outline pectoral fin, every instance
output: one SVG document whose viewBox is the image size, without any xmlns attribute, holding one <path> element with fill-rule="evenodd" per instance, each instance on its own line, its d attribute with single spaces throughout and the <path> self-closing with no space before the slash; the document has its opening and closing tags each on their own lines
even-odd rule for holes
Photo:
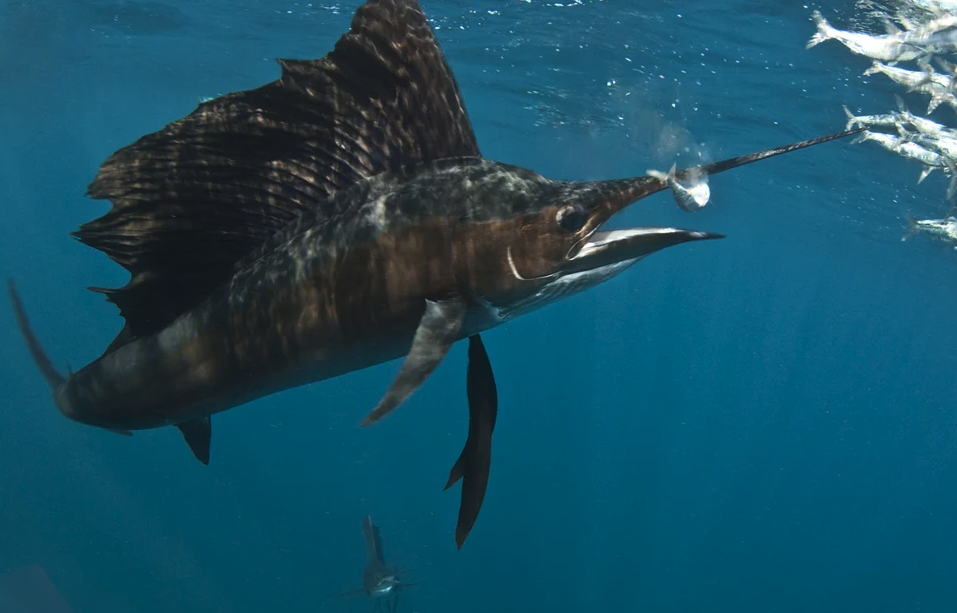
<svg viewBox="0 0 957 613">
<path fill-rule="evenodd" d="M 363 421 L 362 426 L 366 426 L 376 422 L 399 405 L 413 392 L 417 389 L 442 361 L 457 338 L 467 310 L 465 301 L 458 297 L 437 302 L 427 301 L 426 310 L 417 329 L 409 352 L 396 378 L 388 391 L 378 404 Z"/>
<path fill-rule="evenodd" d="M 492 435 L 497 417 L 497 390 L 491 365 L 481 337 L 477 334 L 469 337 L 469 359 L 467 375 L 467 392 L 469 403 L 469 427 L 467 440 L 459 458 L 451 470 L 444 492 L 459 480 L 463 481 L 459 513 L 455 535 L 457 547 L 461 549 L 476 520 L 485 497 L 490 471 Z"/>
<path fill-rule="evenodd" d="M 196 458 L 205 465 L 209 465 L 210 455 L 211 429 L 211 421 L 209 416 L 181 423 L 176 426 L 181 432 L 188 445 Z"/>
</svg>

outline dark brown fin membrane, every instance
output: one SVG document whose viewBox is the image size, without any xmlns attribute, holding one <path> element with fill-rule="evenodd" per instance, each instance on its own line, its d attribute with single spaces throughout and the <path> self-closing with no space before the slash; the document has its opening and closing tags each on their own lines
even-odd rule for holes
<svg viewBox="0 0 957 613">
<path fill-rule="evenodd" d="M 373 559 L 385 565 L 381 532 L 379 528 L 373 524 L 370 515 L 366 515 L 362 524 L 362 529 L 366 542 L 368 559 Z"/>
<path fill-rule="evenodd" d="M 176 426 L 181 432 L 184 438 L 197 460 L 205 465 L 209 465 L 210 457 L 211 431 L 211 420 L 209 416 L 203 418 L 181 423 Z"/>
<path fill-rule="evenodd" d="M 228 94 L 200 105 L 193 113 L 115 152 L 104 162 L 87 192 L 93 198 L 111 200 L 112 210 L 73 233 L 80 241 L 107 254 L 132 274 L 124 288 L 100 289 L 120 310 L 127 324 L 110 348 L 159 331 L 228 278 L 235 263 L 306 209 L 318 208 L 331 215 L 335 206 L 328 196 L 365 178 L 412 164 L 450 157 L 480 155 L 458 87 L 421 9 L 415 0 L 369 0 L 357 10 L 350 28 L 326 57 L 316 60 L 280 60 L 281 78 L 260 88 Z"/>
<path fill-rule="evenodd" d="M 489 479 L 492 437 L 497 417 L 497 390 L 489 358 L 479 335 L 469 337 L 469 360 L 467 374 L 467 391 L 469 403 L 469 426 L 467 440 L 460 456 L 451 470 L 448 481 L 443 490 L 447 490 L 459 480 L 463 480 L 460 506 L 455 535 L 456 545 L 460 550 L 476 521 L 484 499 Z"/>
<path fill-rule="evenodd" d="M 456 340 L 467 311 L 466 301 L 458 298 L 452 298 L 436 302 L 427 301 L 426 308 L 416 332 L 408 354 L 390 388 L 377 405 L 367 416 L 361 425 L 366 426 L 373 424 L 397 407 L 420 386 L 442 361 Z"/>
</svg>

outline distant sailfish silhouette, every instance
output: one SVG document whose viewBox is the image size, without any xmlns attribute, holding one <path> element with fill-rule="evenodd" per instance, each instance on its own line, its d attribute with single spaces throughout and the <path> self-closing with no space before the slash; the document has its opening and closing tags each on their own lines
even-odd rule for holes
<svg viewBox="0 0 957 613">
<path fill-rule="evenodd" d="M 404 588 L 418 584 L 402 582 L 399 578 L 400 571 L 388 567 L 384 559 L 381 535 L 379 528 L 373 524 L 370 515 L 365 515 L 362 524 L 362 531 L 365 539 L 368 557 L 363 576 L 363 589 L 350 591 L 346 594 L 355 594 L 364 592 L 374 599 L 373 613 L 384 611 L 388 613 L 396 613 L 399 600 L 399 592 Z"/>
</svg>

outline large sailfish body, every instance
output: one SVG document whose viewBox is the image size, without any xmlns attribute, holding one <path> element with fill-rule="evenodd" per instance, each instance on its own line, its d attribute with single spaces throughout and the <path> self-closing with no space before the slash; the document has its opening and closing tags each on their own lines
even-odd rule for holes
<svg viewBox="0 0 957 613">
<path fill-rule="evenodd" d="M 74 233 L 84 243 L 101 250 L 131 273 L 123 288 L 100 289 L 120 310 L 126 325 L 98 359 L 65 377 L 53 366 L 30 327 L 21 301 L 11 281 L 11 299 L 31 354 L 49 384 L 59 410 L 76 421 L 121 432 L 175 424 L 198 459 L 208 464 L 212 415 L 269 394 L 405 357 L 391 386 L 363 423 L 372 424 L 404 401 L 440 363 L 455 342 L 468 338 L 468 438 L 445 487 L 464 482 L 455 539 L 460 548 L 476 519 L 487 489 L 498 400 L 492 367 L 480 334 L 489 328 L 612 278 L 651 253 L 685 242 L 719 238 L 718 234 L 673 228 L 643 227 L 606 231 L 601 228 L 616 212 L 687 177 L 709 175 L 858 132 L 842 132 L 680 171 L 667 180 L 653 176 L 591 182 L 553 181 L 532 171 L 482 158 L 455 80 L 416 0 L 369 0 L 357 9 L 350 29 L 323 59 L 281 61 L 281 78 L 257 89 L 232 93 L 201 104 L 193 113 L 115 152 L 102 164 L 87 193 L 112 202 L 112 209 Z"/>
<path fill-rule="evenodd" d="M 330 378 L 407 355 L 429 300 L 439 302 L 481 288 L 489 273 L 506 281 L 493 288 L 506 295 L 520 282 L 508 272 L 507 252 L 499 248 L 498 236 L 483 225 L 501 225 L 517 210 L 523 210 L 529 198 L 562 191 L 564 185 L 522 169 L 475 158 L 461 158 L 423 165 L 406 173 L 388 173 L 334 195 L 339 214 L 328 217 L 313 209 L 305 212 L 239 263 L 233 275 L 196 306 L 156 333 L 124 344 L 76 372 L 55 393 L 56 404 L 69 416 L 84 423 L 117 430 L 146 429 L 189 422 L 283 389 Z M 479 301 L 464 295 L 464 315 L 454 341 L 482 332 L 504 320 Z M 523 190 L 502 192 L 501 183 L 523 184 Z M 490 212 L 485 202 L 494 197 L 498 206 Z"/>
</svg>

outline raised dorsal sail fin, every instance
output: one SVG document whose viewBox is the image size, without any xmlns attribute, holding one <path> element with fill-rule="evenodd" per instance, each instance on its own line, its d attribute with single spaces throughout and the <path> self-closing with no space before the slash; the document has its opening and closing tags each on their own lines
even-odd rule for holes
<svg viewBox="0 0 957 613">
<path fill-rule="evenodd" d="M 228 278 L 236 262 L 301 213 L 309 208 L 335 208 L 330 195 L 370 176 L 417 163 L 458 156 L 479 156 L 479 150 L 458 87 L 423 13 L 416 0 L 369 0 L 358 9 L 350 27 L 327 56 L 317 60 L 280 60 L 281 78 L 260 88 L 228 94 L 201 104 L 193 113 L 115 152 L 103 163 L 87 192 L 93 198 L 111 200 L 113 209 L 73 233 L 82 242 L 104 252 L 132 273 L 129 283 L 120 289 L 98 289 L 120 308 L 127 325 L 109 349 L 162 329 Z"/>
<path fill-rule="evenodd" d="M 363 520 L 362 527 L 363 534 L 366 542 L 368 559 L 377 561 L 384 566 L 386 564 L 383 550 L 383 546 L 380 528 L 373 524 L 370 515 L 366 515 Z"/>
</svg>

